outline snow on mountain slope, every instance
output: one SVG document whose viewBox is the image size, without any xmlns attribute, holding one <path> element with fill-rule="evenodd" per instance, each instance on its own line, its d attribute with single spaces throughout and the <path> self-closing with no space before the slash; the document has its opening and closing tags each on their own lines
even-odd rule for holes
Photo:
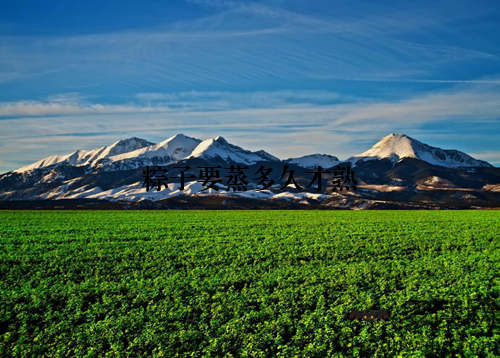
<svg viewBox="0 0 500 358">
<path fill-rule="evenodd" d="M 446 150 L 430 146 L 403 134 L 393 133 L 384 137 L 369 150 L 356 156 L 351 157 L 346 160 L 352 162 L 354 167 L 359 160 L 374 160 L 386 158 L 390 159 L 395 163 L 402 158 L 414 158 L 422 160 L 434 165 L 437 165 L 449 168 L 468 167 L 494 167 L 485 161 L 475 159 L 468 155 L 457 150 Z"/>
<path fill-rule="evenodd" d="M 143 182 L 137 182 L 137 183 L 122 186 L 105 191 L 94 193 L 79 197 L 83 197 L 91 199 L 101 199 L 113 201 L 123 200 L 132 201 L 137 201 L 143 199 L 147 199 L 156 201 L 179 195 L 191 195 L 198 194 L 203 188 L 202 183 L 194 182 L 187 182 L 183 191 L 178 191 L 178 185 L 171 183 L 167 183 L 168 187 L 163 187 L 159 192 L 155 189 L 148 191 L 142 186 Z M 225 190 L 216 191 L 212 189 L 209 189 L 199 194 L 212 194 L 223 192 Z"/>
<path fill-rule="evenodd" d="M 122 186 L 108 190 L 102 191 L 99 187 L 71 194 L 61 195 L 62 190 L 57 190 L 46 195 L 53 199 L 73 199 L 77 198 L 96 199 L 115 201 L 125 200 L 134 202 L 145 199 L 156 201 L 173 197 L 180 195 L 210 195 L 233 196 L 244 197 L 258 199 L 277 199 L 302 200 L 306 198 L 316 200 L 325 200 L 329 195 L 304 192 L 305 193 L 296 193 L 282 192 L 276 193 L 270 190 L 240 192 L 226 191 L 223 185 L 218 185 L 219 191 L 211 189 L 201 191 L 206 188 L 200 182 L 186 182 L 184 191 L 178 191 L 178 183 L 169 183 L 167 188 L 163 187 L 160 191 L 155 190 L 146 191 L 146 188 L 142 186 L 143 182 L 137 182 L 132 184 Z"/>
<path fill-rule="evenodd" d="M 194 138 L 188 137 L 182 134 L 178 134 L 157 144 L 142 148 L 129 152 L 115 156 L 109 157 L 109 160 L 114 161 L 127 160 L 125 159 L 145 157 L 147 158 L 160 157 L 169 157 L 176 161 L 184 158 L 190 154 L 202 141 Z"/>
<path fill-rule="evenodd" d="M 45 158 L 35 163 L 25 166 L 14 171 L 18 173 L 26 172 L 35 169 L 47 167 L 55 164 L 62 165 L 64 164 L 77 166 L 82 165 L 90 165 L 101 159 L 107 158 L 136 150 L 142 148 L 154 145 L 153 143 L 141 138 L 133 137 L 118 141 L 109 146 L 100 147 L 90 150 L 78 150 L 73 153 L 66 155 L 56 155 Z"/>
<path fill-rule="evenodd" d="M 325 154 L 311 154 L 313 155 L 308 155 L 296 158 L 290 158 L 283 161 L 286 163 L 294 164 L 306 168 L 316 168 L 320 166 L 324 168 L 328 168 L 332 167 L 336 165 L 340 162 L 338 158 L 334 156 Z"/>
<path fill-rule="evenodd" d="M 219 157 L 225 160 L 230 160 L 239 163 L 251 165 L 259 161 L 279 161 L 281 160 L 262 150 L 255 152 L 248 151 L 229 143 L 222 137 L 218 135 L 218 137 L 201 142 L 186 159 L 192 158 L 215 159 Z"/>
<path fill-rule="evenodd" d="M 184 158 L 190 155 L 195 148 L 202 142 L 201 140 L 186 136 L 182 134 L 178 134 L 157 144 L 142 148 L 129 152 L 107 158 L 103 163 L 106 170 L 125 170 L 134 169 L 150 165 L 166 165 Z"/>
<path fill-rule="evenodd" d="M 60 195 L 57 199 L 72 199 L 85 198 L 95 194 L 101 193 L 102 189 L 99 186 L 88 189 L 86 189 L 90 186 L 86 186 L 81 188 L 62 194 L 64 195 Z"/>
</svg>

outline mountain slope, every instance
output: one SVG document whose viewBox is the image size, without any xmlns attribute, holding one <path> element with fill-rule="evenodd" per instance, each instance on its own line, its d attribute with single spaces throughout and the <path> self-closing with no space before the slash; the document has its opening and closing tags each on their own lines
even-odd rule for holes
<svg viewBox="0 0 500 358">
<path fill-rule="evenodd" d="M 219 136 L 218 137 L 201 142 L 186 159 L 199 158 L 207 160 L 222 159 L 222 160 L 251 165 L 259 161 L 280 161 L 280 159 L 271 155 L 268 153 L 262 150 L 256 152 L 252 152 L 235 145 L 228 143 L 223 137 Z"/>
<path fill-rule="evenodd" d="M 14 171 L 14 172 L 19 173 L 27 172 L 36 169 L 48 167 L 56 164 L 59 165 L 71 165 L 75 166 L 86 165 L 91 165 L 96 162 L 103 159 L 114 156 L 133 151 L 137 149 L 147 147 L 153 145 L 153 143 L 141 138 L 133 137 L 118 141 L 109 146 L 100 147 L 90 150 L 79 150 L 67 155 L 56 155 L 45 158 L 35 163 L 25 166 Z"/>
<path fill-rule="evenodd" d="M 354 165 L 359 161 L 383 159 L 389 159 L 394 163 L 398 162 L 401 158 L 416 158 L 434 165 L 437 165 L 449 168 L 472 167 L 494 167 L 485 161 L 475 159 L 468 155 L 457 150 L 447 150 L 430 146 L 403 134 L 393 133 L 384 137 L 370 149 L 358 155 L 351 157 L 346 160 Z"/>
<path fill-rule="evenodd" d="M 340 162 L 338 158 L 334 156 L 325 154 L 311 154 L 313 155 L 308 155 L 296 158 L 290 158 L 283 161 L 283 162 L 300 166 L 306 168 L 312 169 L 321 166 L 324 168 L 328 168 L 332 167 L 336 165 Z"/>
<path fill-rule="evenodd" d="M 144 158 L 163 157 L 169 157 L 176 161 L 184 158 L 190 154 L 202 141 L 201 140 L 186 136 L 182 134 L 178 134 L 157 144 L 146 147 L 122 154 L 110 157 L 108 158 L 112 161 L 118 161 L 133 158 L 146 157 Z"/>
<path fill-rule="evenodd" d="M 106 170 L 125 170 L 136 169 L 142 167 L 156 165 L 166 165 L 185 158 L 190 155 L 195 148 L 202 142 L 201 140 L 186 136 L 182 134 L 178 134 L 157 144 L 152 145 L 119 155 L 109 157 L 102 161 L 101 166 Z"/>
<path fill-rule="evenodd" d="M 108 201 L 175 200 L 176 205 L 189 201 L 193 206 L 218 202 L 218 197 L 234 197 L 259 201 L 263 203 L 285 201 L 280 207 L 293 207 L 292 201 L 298 204 L 343 208 L 363 209 L 374 207 L 396 208 L 401 207 L 449 207 L 464 208 L 477 206 L 488 207 L 500 207 L 500 169 L 455 150 L 445 150 L 429 146 L 402 134 L 392 134 L 383 138 L 369 150 L 350 159 L 356 166 L 352 173 L 355 177 L 357 189 L 340 191 L 337 173 L 325 173 L 321 178 L 321 187 L 310 170 L 321 166 L 326 169 L 338 165 L 345 166 L 349 160 L 340 162 L 337 157 L 325 154 L 314 154 L 282 161 L 262 150 L 253 152 L 229 143 L 222 136 L 203 141 L 178 134 L 157 144 L 136 138 L 116 142 L 112 145 L 91 150 L 78 151 L 65 156 L 52 156 L 26 167 L 0 175 L 0 201 L 25 200 L 101 200 Z M 147 191 L 143 184 L 145 165 L 159 165 L 168 171 L 168 189 Z M 200 191 L 203 186 L 199 168 L 213 165 L 222 167 L 217 177 L 219 190 Z M 234 164 L 243 164 L 249 167 L 245 172 L 249 182 L 244 189 L 229 186 L 233 176 L 228 168 Z M 254 190 L 263 186 L 258 168 L 262 165 L 272 170 L 268 178 L 275 182 L 264 190 Z M 286 184 L 289 177 L 282 169 L 288 164 L 301 188 Z M 184 191 L 178 190 L 182 179 L 186 178 Z"/>
</svg>

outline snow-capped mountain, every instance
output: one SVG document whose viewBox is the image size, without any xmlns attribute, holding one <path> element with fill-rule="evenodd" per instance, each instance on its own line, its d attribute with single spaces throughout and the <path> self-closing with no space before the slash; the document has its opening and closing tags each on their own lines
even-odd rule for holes
<svg viewBox="0 0 500 358">
<path fill-rule="evenodd" d="M 279 158 L 273 156 L 262 150 L 256 152 L 252 152 L 235 145 L 228 143 L 223 137 L 219 136 L 218 137 L 201 142 L 186 159 L 197 158 L 201 158 L 207 160 L 215 160 L 220 159 L 249 165 L 254 164 L 259 161 L 275 161 L 280 162 Z"/>
<path fill-rule="evenodd" d="M 472 167 L 494 167 L 485 161 L 475 159 L 468 155 L 458 150 L 446 150 L 430 146 L 403 134 L 393 133 L 384 137 L 370 149 L 358 155 L 346 159 L 355 166 L 358 161 L 362 161 L 382 159 L 389 159 L 395 163 L 404 158 L 416 158 L 431 164 L 449 168 Z"/>
<path fill-rule="evenodd" d="M 90 150 L 79 150 L 67 155 L 56 155 L 45 158 L 35 163 L 25 166 L 14 171 L 14 172 L 21 173 L 30 171 L 36 169 L 48 167 L 56 164 L 59 165 L 65 165 L 80 166 L 91 165 L 100 160 L 110 157 L 134 151 L 138 149 L 154 145 L 153 143 L 141 138 L 133 137 L 126 139 L 120 140 L 109 146 L 100 147 Z"/>
<path fill-rule="evenodd" d="M 205 207 L 217 208 L 217 202 L 227 202 L 223 197 L 262 201 L 253 207 L 261 208 L 271 205 L 290 208 L 296 205 L 313 205 L 360 209 L 373 208 L 416 207 L 426 207 L 435 200 L 435 207 L 450 206 L 461 208 L 480 206 L 500 207 L 500 169 L 457 150 L 445 150 L 427 145 L 405 135 L 394 133 L 383 138 L 368 151 L 343 161 L 334 156 L 323 154 L 314 154 L 282 161 L 263 150 L 253 152 L 229 143 L 221 136 L 203 141 L 179 133 L 157 144 L 138 138 L 124 139 L 111 145 L 91 150 L 80 150 L 67 155 L 53 156 L 11 172 L 0 175 L 0 203 L 24 200 L 58 200 L 90 200 L 106 202 L 154 201 L 176 206 L 185 204 L 194 208 Z M 335 174 L 326 172 L 322 179 L 322 191 L 316 193 L 309 170 L 319 167 L 330 168 L 349 161 L 353 163 L 358 190 L 341 193 L 337 192 Z M 159 165 L 168 170 L 168 187 L 160 191 L 147 191 L 142 184 L 144 178 L 143 167 Z M 202 191 L 204 185 L 200 182 L 198 166 L 222 165 L 219 188 Z M 227 169 L 234 164 L 248 165 L 246 190 L 230 192 Z M 273 170 L 270 176 L 276 183 L 260 192 L 257 170 L 260 163 Z M 287 176 L 280 175 L 285 164 L 294 164 L 295 177 L 304 190 L 286 186 Z M 179 190 L 181 167 L 189 167 L 185 173 L 185 191 Z M 291 203 L 275 203 L 284 200 Z"/>
<path fill-rule="evenodd" d="M 193 151 L 202 141 L 198 139 L 186 136 L 182 134 L 178 134 L 157 144 L 155 144 L 122 154 L 110 157 L 102 161 L 102 167 L 106 170 L 126 170 L 135 169 L 146 166 L 157 165 L 166 165 L 185 158 L 190 155 Z"/>
<path fill-rule="evenodd" d="M 338 158 L 334 156 L 326 154 L 311 154 L 313 155 L 308 155 L 296 158 L 290 158 L 283 161 L 283 162 L 300 166 L 304 168 L 310 168 L 308 169 L 316 168 L 320 166 L 324 168 L 329 168 L 335 166 L 340 162 Z"/>
</svg>

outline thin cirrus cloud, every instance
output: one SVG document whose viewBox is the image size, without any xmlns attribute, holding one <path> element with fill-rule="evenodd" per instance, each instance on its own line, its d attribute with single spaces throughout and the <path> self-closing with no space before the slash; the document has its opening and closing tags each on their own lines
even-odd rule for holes
<svg viewBox="0 0 500 358">
<path fill-rule="evenodd" d="M 48 102 L 46 103 L 34 101 L 20 101 L 22 102 L 4 103 L 0 103 L 0 117 L 30 117 L 70 115 L 90 115 L 109 114 L 132 113 L 163 112 L 168 111 L 168 108 L 160 107 L 143 107 L 135 105 L 113 105 L 91 104 L 83 104 L 58 102 Z"/>
<path fill-rule="evenodd" d="M 485 152 L 481 152 L 467 153 L 470 155 L 475 158 L 476 158 L 487 161 L 493 164 L 494 165 L 500 165 L 500 151 L 483 151 Z"/>
<path fill-rule="evenodd" d="M 140 93 L 135 95 L 136 101 L 125 105 L 113 105 L 88 102 L 90 97 L 76 93 L 61 94 L 49 97 L 47 101 L 27 101 L 0 103 L 0 117 L 41 117 L 67 115 L 119 114 L 123 113 L 138 114 L 160 112 L 166 112 L 171 116 L 176 114 L 206 116 L 221 116 L 227 112 L 243 114 L 254 111 L 260 115 L 264 113 L 271 118 L 287 117 L 297 115 L 299 120 L 304 119 L 298 114 L 328 114 L 331 121 L 328 125 L 336 127 L 346 124 L 375 120 L 390 123 L 404 118 L 416 122 L 457 119 L 479 119 L 496 118 L 500 117 L 500 85 L 496 79 L 483 82 L 461 83 L 449 89 L 435 91 L 396 101 L 384 101 L 346 96 L 324 90 L 296 90 L 240 92 L 212 91 L 193 91 L 174 93 Z"/>
<path fill-rule="evenodd" d="M 157 101 L 169 101 L 173 103 L 181 101 L 186 104 L 192 102 L 198 103 L 202 101 L 224 101 L 238 107 L 253 106 L 263 107 L 264 106 L 275 106 L 280 104 L 295 103 L 330 103 L 338 100 L 342 97 L 335 93 L 324 90 L 295 90 L 265 91 L 243 92 L 213 91 L 193 91 L 195 90 L 176 93 L 140 93 L 136 95 L 137 100 L 146 101 L 149 103 Z"/>
<path fill-rule="evenodd" d="M 500 116 L 500 84 L 496 79 L 489 82 L 483 82 L 467 83 L 445 91 L 439 91 L 396 102 L 379 102 L 356 108 L 337 118 L 332 125 L 337 126 L 353 123 L 376 120 L 388 123 L 401 121 L 403 119 L 413 123 L 439 120 L 462 119 L 478 122 L 484 119 L 490 119 L 497 120 Z"/>
<path fill-rule="evenodd" d="M 45 73 L 43 79 L 55 79 L 59 86 L 84 85 L 97 82 L 102 86 L 95 89 L 104 97 L 109 90 L 125 95 L 140 92 L 158 92 L 158 89 L 193 88 L 205 89 L 211 86 L 242 86 L 270 81 L 303 80 L 325 76 L 340 78 L 384 78 L 376 74 L 389 74 L 393 78 L 415 69 L 431 75 L 444 66 L 471 60 L 493 62 L 498 60 L 497 55 L 484 50 L 463 48 L 459 33 L 450 33 L 453 23 L 476 12 L 469 9 L 445 13 L 446 8 L 436 12 L 424 12 L 418 8 L 406 10 L 366 4 L 367 9 L 363 11 L 344 7 L 341 12 L 322 15 L 305 15 L 288 10 L 256 3 L 227 1 L 207 2 L 195 2 L 218 8 L 221 12 L 195 20 L 183 20 L 161 28 L 139 29 L 86 35 L 60 36 L 5 37 L 0 39 L 3 46 L 0 67 L 4 70 L 0 75 L 4 82 L 19 80 L 24 70 L 30 73 Z M 414 31 L 439 39 L 447 44 L 426 44 L 400 39 L 406 32 L 414 37 Z M 45 72 L 54 68 L 67 68 L 56 73 Z M 46 87 L 54 92 L 62 88 L 51 88 L 49 83 Z"/>
<path fill-rule="evenodd" d="M 51 146 L 31 154 L 34 161 L 53 154 L 64 154 L 79 149 L 89 149 L 95 146 L 105 145 L 127 136 L 143 136 L 148 140 L 159 141 L 178 132 L 204 139 L 221 135 L 231 137 L 236 144 L 256 150 L 265 149 L 278 156 L 285 158 L 320 152 L 345 157 L 360 153 L 359 148 L 366 148 L 368 141 L 384 136 L 391 132 L 415 133 L 424 136 L 425 132 L 433 140 L 450 138 L 450 133 L 440 132 L 433 136 L 433 130 L 423 131 L 419 129 L 422 125 L 450 121 L 490 126 L 489 133 L 500 132 L 500 104 L 497 99 L 500 94 L 500 85 L 482 84 L 460 84 L 452 89 L 419 96 L 409 99 L 382 103 L 371 100 L 343 102 L 337 102 L 339 94 L 320 91 L 287 91 L 247 93 L 207 92 L 194 92 L 138 94 L 138 98 L 165 101 L 161 108 L 135 104 L 119 110 L 115 106 L 79 104 L 74 102 L 77 94 L 51 97 L 57 102 L 49 104 L 30 105 L 22 118 L 4 118 L 1 122 L 5 130 L 0 133 L 0 141 L 4 143 L 0 150 L 0 157 L 12 151 L 24 151 L 23 147 L 13 143 L 28 142 L 32 145 L 44 145 L 58 138 L 57 153 Z M 185 105 L 181 108 L 169 107 L 170 103 L 177 103 L 181 99 Z M 42 109 L 38 116 L 30 118 L 36 108 Z M 27 154 L 19 152 L 15 157 L 26 158 Z M 335 102 L 320 103 L 324 98 Z M 61 113 L 64 108 L 70 108 L 69 113 Z M 0 115 L 4 115 L 3 108 L 0 104 Z M 457 131 L 451 137 L 462 135 Z M 303 101 L 297 105 L 297 99 Z M 75 135 L 80 139 L 75 142 Z M 276 100 L 268 100 L 274 96 Z"/>
<path fill-rule="evenodd" d="M 321 151 L 340 156 L 358 154 L 368 143 L 391 132 L 414 133 L 434 139 L 446 135 L 437 128 L 447 121 L 475 124 L 467 132 L 487 137 L 497 129 L 500 114 L 498 69 L 500 48 L 491 34 L 497 25 L 492 19 L 499 14 L 498 6 L 470 1 L 417 3 L 404 0 L 397 3 L 358 1 L 256 1 L 193 0 L 188 3 L 208 11 L 197 18 L 180 18 L 172 23 L 152 23 L 150 28 L 132 27 L 89 33 L 74 31 L 69 35 L 0 36 L 0 112 L 0 157 L 4 158 L 1 170 L 41 155 L 63 154 L 76 150 L 100 146 L 128 136 L 143 136 L 156 142 L 179 132 L 205 139 L 211 136 L 223 135 L 250 149 L 265 149 L 280 157 L 292 157 Z M 28 143 L 39 147 L 34 154 L 22 145 Z M 481 153 L 487 149 L 473 148 L 474 152 Z M 457 138 L 465 133 L 453 133 Z M 486 148 L 495 153 L 498 148 Z"/>
<path fill-rule="evenodd" d="M 329 103 L 339 99 L 338 94 L 326 91 L 290 91 L 283 91 L 268 92 L 262 91 L 237 93 L 233 92 L 213 91 L 206 92 L 194 91 L 175 93 L 140 93 L 135 96 L 138 102 L 125 105 L 116 105 L 93 103 L 88 102 L 88 99 L 97 96 L 89 96 L 76 93 L 71 93 L 52 95 L 48 97 L 47 101 L 36 101 L 0 102 L 0 117 L 41 117 L 45 116 L 119 114 L 125 113 L 178 112 L 236 110 L 248 107 L 268 108 L 283 105 L 290 107 L 302 104 L 308 105 L 315 103 Z"/>
</svg>

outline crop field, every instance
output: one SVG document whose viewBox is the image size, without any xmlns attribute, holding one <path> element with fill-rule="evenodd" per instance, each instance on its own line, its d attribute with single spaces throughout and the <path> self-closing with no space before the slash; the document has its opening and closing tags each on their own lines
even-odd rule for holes
<svg viewBox="0 0 500 358">
<path fill-rule="evenodd" d="M 396 357 L 500 357 L 500 211 L 178 211 L 0 211 L 0 357 Z M 352 310 L 387 310 L 390 319 L 369 322 L 347 318 Z"/>
</svg>

